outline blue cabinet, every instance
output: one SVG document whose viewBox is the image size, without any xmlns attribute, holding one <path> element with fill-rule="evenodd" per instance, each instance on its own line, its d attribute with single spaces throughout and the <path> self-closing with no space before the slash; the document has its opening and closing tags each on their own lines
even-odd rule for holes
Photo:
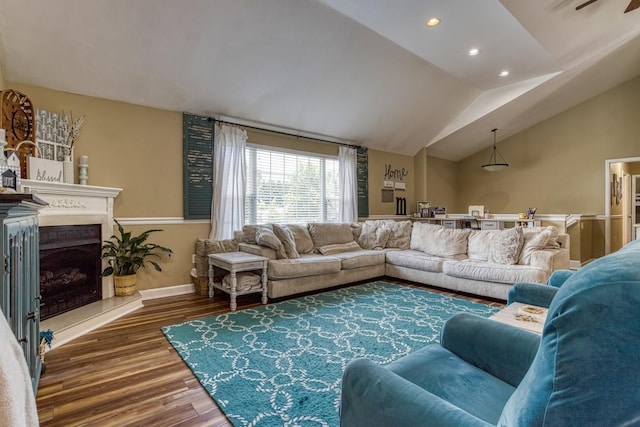
<svg viewBox="0 0 640 427">
<path fill-rule="evenodd" d="M 2 225 L 2 262 L 2 278 L 0 292 L 0 307 L 23 351 L 31 375 L 34 391 L 37 391 L 41 368 L 39 353 L 39 311 L 40 299 L 38 210 L 47 205 L 35 196 L 28 194 L 15 194 L 11 195 L 0 195 L 0 221 Z"/>
</svg>

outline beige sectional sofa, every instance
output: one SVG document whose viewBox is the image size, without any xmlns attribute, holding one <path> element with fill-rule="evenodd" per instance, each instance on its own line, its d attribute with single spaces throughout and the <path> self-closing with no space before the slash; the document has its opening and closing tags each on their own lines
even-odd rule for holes
<svg viewBox="0 0 640 427">
<path fill-rule="evenodd" d="M 531 282 L 545 284 L 553 270 L 569 268 L 569 237 L 565 234 L 559 234 L 554 227 L 519 228 L 486 231 L 463 229 L 449 229 L 438 225 L 408 221 L 379 220 L 353 224 L 313 223 L 306 225 L 290 224 L 286 225 L 274 224 L 259 226 L 245 226 L 233 241 L 215 242 L 200 239 L 196 244 L 196 264 L 198 280 L 207 281 L 207 253 L 231 248 L 269 258 L 268 269 L 268 297 L 277 298 L 385 276 L 426 284 L 461 292 L 505 300 L 512 285 L 517 282 Z"/>
</svg>

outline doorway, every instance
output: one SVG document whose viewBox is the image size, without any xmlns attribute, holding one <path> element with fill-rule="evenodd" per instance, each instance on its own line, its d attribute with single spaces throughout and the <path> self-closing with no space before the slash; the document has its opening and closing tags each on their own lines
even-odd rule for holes
<svg viewBox="0 0 640 427">
<path fill-rule="evenodd" d="M 611 253 L 612 247 L 612 240 L 616 242 L 614 250 L 617 250 L 621 245 L 620 243 L 633 239 L 638 228 L 634 226 L 639 219 L 640 213 L 636 206 L 636 196 L 638 189 L 637 178 L 631 179 L 635 175 L 640 176 L 640 157 L 628 157 L 630 158 L 609 159 L 605 161 L 605 231 L 604 235 L 605 241 L 605 255 Z M 614 170 L 618 171 L 614 181 L 613 177 Z M 625 182 L 624 175 L 631 175 Z M 611 210 L 616 210 L 615 215 Z"/>
</svg>

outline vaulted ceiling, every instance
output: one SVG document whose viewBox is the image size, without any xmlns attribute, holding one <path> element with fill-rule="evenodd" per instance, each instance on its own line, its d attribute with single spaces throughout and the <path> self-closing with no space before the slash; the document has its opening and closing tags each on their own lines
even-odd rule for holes
<svg viewBox="0 0 640 427">
<path fill-rule="evenodd" d="M 624 14 L 628 0 L 600 0 L 578 11 L 574 9 L 584 0 L 392 0 L 28 0 L 0 0 L 0 58 L 5 80 L 159 108 L 214 116 L 219 115 L 347 140 L 374 149 L 411 155 L 428 145 L 430 155 L 457 161 L 492 145 L 492 128 L 498 128 L 499 141 L 640 74 L 640 9 Z M 439 25 L 430 29 L 424 23 L 433 16 L 442 19 Z M 467 54 L 472 47 L 481 50 L 475 57 Z M 498 76 L 503 69 L 511 73 L 505 77 Z"/>
</svg>

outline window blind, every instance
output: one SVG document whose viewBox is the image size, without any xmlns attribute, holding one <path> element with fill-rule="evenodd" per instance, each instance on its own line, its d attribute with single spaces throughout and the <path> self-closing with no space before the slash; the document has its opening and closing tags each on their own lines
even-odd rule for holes
<svg viewBox="0 0 640 427">
<path fill-rule="evenodd" d="M 183 215 L 185 219 L 211 219 L 211 205 L 213 189 L 213 157 L 214 121 L 206 117 L 183 113 Z"/>
<path fill-rule="evenodd" d="M 336 157 L 328 157 L 305 153 L 286 151 L 256 146 L 247 146 L 246 152 L 247 168 L 247 188 L 245 204 L 245 224 L 257 224 L 275 222 L 301 223 L 314 222 L 337 222 L 339 217 L 338 170 L 338 161 Z"/>
</svg>

